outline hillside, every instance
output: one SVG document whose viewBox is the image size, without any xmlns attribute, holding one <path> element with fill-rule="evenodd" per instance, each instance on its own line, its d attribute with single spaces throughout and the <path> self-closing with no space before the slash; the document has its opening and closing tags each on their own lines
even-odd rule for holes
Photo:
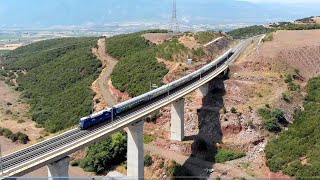
<svg viewBox="0 0 320 180">
<path fill-rule="evenodd" d="M 43 41 L 19 48 L 11 52 L 5 61 L 5 67 L 7 73 L 9 69 L 17 73 L 18 77 L 16 79 L 17 84 L 15 89 L 23 91 L 23 96 L 31 106 L 30 112 L 33 120 L 42 125 L 50 132 L 55 132 L 77 124 L 79 118 L 91 113 L 91 107 L 93 95 L 90 86 L 100 72 L 101 62 L 92 55 L 91 48 L 96 46 L 97 38 L 65 38 L 59 39 Z M 9 77 L 7 83 L 13 82 L 16 77 Z"/>
<path fill-rule="evenodd" d="M 236 39 L 243 39 L 251 37 L 262 34 L 264 34 L 270 31 L 272 29 L 268 28 L 267 28 L 261 25 L 260 26 L 257 25 L 253 26 L 252 26 L 236 29 L 228 32 L 226 33 Z"/>
<path fill-rule="evenodd" d="M 320 161 L 319 157 L 320 153 L 319 149 L 320 143 L 320 128 L 319 130 L 320 122 L 320 77 L 309 80 L 308 86 L 308 95 L 304 104 L 304 110 L 295 110 L 294 123 L 290 125 L 288 131 L 281 132 L 278 137 L 273 138 L 268 144 L 265 151 L 266 152 L 267 164 L 272 171 L 281 171 L 291 176 L 295 176 L 299 179 L 302 179 L 306 177 L 320 177 Z"/>
<path fill-rule="evenodd" d="M 291 142 L 299 143 L 295 129 L 295 121 L 297 118 L 294 112 L 302 108 L 306 93 L 306 84 L 308 79 L 320 75 L 320 62 L 319 53 L 320 41 L 316 38 L 320 32 L 319 30 L 299 31 L 293 31 L 281 30 L 273 33 L 273 40 L 264 43 L 260 46 L 257 46 L 259 39 L 257 39 L 249 46 L 235 63 L 231 66 L 230 70 L 229 79 L 225 81 L 226 93 L 223 98 L 224 105 L 227 111 L 233 107 L 237 110 L 237 114 L 227 113 L 220 118 L 224 146 L 239 147 L 248 153 L 245 158 L 232 162 L 232 164 L 239 165 L 247 172 L 254 174 L 259 177 L 267 177 L 276 179 L 291 178 L 283 174 L 293 176 L 289 169 L 293 170 L 298 167 L 293 163 L 291 167 L 289 163 L 294 161 L 296 154 L 304 154 L 304 150 L 296 146 L 292 146 Z M 298 124 L 304 126 L 299 128 L 310 129 L 317 127 L 308 125 L 310 121 Z M 279 141 L 275 140 L 270 143 L 267 142 L 276 137 L 280 134 Z M 318 141 L 316 135 L 312 138 L 308 138 L 314 142 Z M 280 172 L 270 172 L 270 168 L 272 171 L 287 170 Z M 310 120 L 315 118 L 312 118 L 309 113 Z M 293 122 L 293 125 L 287 125 Z M 262 151 L 265 149 L 266 154 Z M 289 159 L 293 161 L 286 161 Z"/>
<path fill-rule="evenodd" d="M 136 96 L 148 91 L 150 88 L 150 83 L 160 86 L 164 83 L 163 78 L 168 72 L 165 66 L 168 61 L 180 64 L 181 69 L 179 71 L 186 66 L 182 66 L 188 58 L 192 58 L 196 64 L 201 64 L 209 58 L 213 59 L 217 56 L 217 52 L 223 51 L 232 41 L 223 34 L 216 32 L 200 32 L 195 34 L 189 33 L 185 33 L 178 37 L 172 37 L 160 30 L 150 30 L 130 34 L 114 36 L 107 39 L 106 50 L 110 55 L 119 60 L 119 62 L 114 69 L 111 77 L 113 86 L 123 92 L 128 92 L 130 96 Z M 203 47 L 204 44 L 213 40 L 218 37 L 222 37 L 222 39 L 212 46 Z M 183 74 L 187 72 L 182 72 Z"/>
<path fill-rule="evenodd" d="M 279 30 L 309 30 L 320 29 L 320 17 L 316 16 L 312 16 L 307 18 L 299 19 L 293 22 L 283 22 L 271 23 L 268 25 L 262 26 L 264 25 L 257 25 L 240 28 L 227 32 L 228 35 L 233 37 L 235 39 L 243 39 L 251 37 L 262 34 L 269 34 L 273 32 L 275 32 Z"/>
<path fill-rule="evenodd" d="M 294 23 L 299 24 L 311 24 L 320 23 L 320 17 L 318 16 L 312 16 L 308 17 L 300 19 L 295 20 Z"/>
<path fill-rule="evenodd" d="M 163 63 L 158 63 L 156 59 L 156 46 L 144 39 L 142 36 L 145 32 L 144 31 L 131 34 L 115 36 L 107 39 L 106 49 L 109 54 L 120 61 L 115 67 L 112 73 L 111 77 L 113 85 L 118 89 L 122 91 L 126 91 L 132 96 L 136 96 L 148 91 L 150 87 L 150 82 L 158 85 L 162 85 L 162 79 L 164 75 L 168 72 L 165 67 Z"/>
</svg>

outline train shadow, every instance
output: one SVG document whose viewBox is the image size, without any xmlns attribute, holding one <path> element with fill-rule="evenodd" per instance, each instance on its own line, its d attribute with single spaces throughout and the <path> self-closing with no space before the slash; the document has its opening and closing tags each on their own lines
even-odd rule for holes
<svg viewBox="0 0 320 180">
<path fill-rule="evenodd" d="M 197 110 L 198 122 L 199 134 L 189 137 L 184 140 L 194 140 L 191 146 L 192 153 L 190 158 L 182 165 L 189 169 L 193 169 L 193 175 L 201 178 L 208 178 L 213 170 L 213 166 L 215 161 L 215 155 L 217 151 L 217 147 L 216 144 L 222 142 L 222 131 L 220 121 L 220 113 L 224 106 L 223 96 L 224 96 L 226 92 L 224 82 L 226 78 L 222 77 L 220 78 L 216 78 L 209 82 L 209 93 L 202 100 L 202 107 Z M 189 166 L 196 163 L 196 166 L 191 167 Z"/>
</svg>

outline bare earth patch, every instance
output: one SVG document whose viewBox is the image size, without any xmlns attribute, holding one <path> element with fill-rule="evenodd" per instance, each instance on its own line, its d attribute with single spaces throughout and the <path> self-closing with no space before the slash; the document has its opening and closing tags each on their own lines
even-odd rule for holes
<svg viewBox="0 0 320 180">
<path fill-rule="evenodd" d="M 10 129 L 14 133 L 21 132 L 27 134 L 32 143 L 36 142 L 36 139 L 42 135 L 43 128 L 35 128 L 36 122 L 32 121 L 30 116 L 28 114 L 28 110 L 29 106 L 25 103 L 19 100 L 20 93 L 14 90 L 4 83 L 4 81 L 0 81 L 0 127 L 4 127 Z M 23 146 L 17 142 L 13 143 L 9 140 L 2 136 L 0 136 L 1 143 L 3 152 L 15 149 Z"/>
<path fill-rule="evenodd" d="M 146 33 L 148 34 L 144 34 L 143 37 L 147 40 L 153 43 L 158 45 L 163 43 L 166 40 L 168 40 L 172 38 L 172 35 L 168 33 Z"/>
<path fill-rule="evenodd" d="M 194 36 L 183 35 L 185 36 L 181 36 L 179 39 L 179 42 L 185 46 L 186 47 L 190 49 L 197 49 L 201 47 L 201 44 L 197 42 Z"/>
</svg>

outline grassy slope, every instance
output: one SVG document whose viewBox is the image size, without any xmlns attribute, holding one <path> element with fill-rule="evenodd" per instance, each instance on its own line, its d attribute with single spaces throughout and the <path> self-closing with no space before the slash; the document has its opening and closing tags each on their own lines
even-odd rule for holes
<svg viewBox="0 0 320 180">
<path fill-rule="evenodd" d="M 90 86 L 100 72 L 101 62 L 92 55 L 91 48 L 96 45 L 97 38 L 65 38 L 61 39 L 49 40 L 36 43 L 17 49 L 11 52 L 9 56 L 17 58 L 11 58 L 6 63 L 6 68 L 15 70 L 22 69 L 27 69 L 28 73 L 24 76 L 18 77 L 17 82 L 24 90 L 23 94 L 31 105 L 31 112 L 33 120 L 43 125 L 49 132 L 55 132 L 71 126 L 77 124 L 80 117 L 90 114 L 93 95 Z"/>
</svg>

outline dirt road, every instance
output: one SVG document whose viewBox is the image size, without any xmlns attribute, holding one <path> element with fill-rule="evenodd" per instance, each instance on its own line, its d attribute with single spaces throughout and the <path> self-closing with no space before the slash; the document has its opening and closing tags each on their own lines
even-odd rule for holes
<svg viewBox="0 0 320 180">
<path fill-rule="evenodd" d="M 110 56 L 111 55 L 106 54 L 105 47 L 105 38 L 102 38 L 98 40 L 98 49 L 94 50 L 93 52 L 102 63 L 105 68 L 102 71 L 98 79 L 98 83 L 100 92 L 106 105 L 106 106 L 111 107 L 117 103 L 115 98 L 114 98 L 109 90 L 108 86 L 107 81 L 111 74 L 113 69 L 117 63 L 117 60 Z"/>
<path fill-rule="evenodd" d="M 251 178 L 253 177 L 249 175 L 241 170 L 235 168 L 229 165 L 218 163 L 214 164 L 210 162 L 187 156 L 181 154 L 176 152 L 167 150 L 159 147 L 148 144 L 144 144 L 144 150 L 157 154 L 168 159 L 173 160 L 189 169 L 195 176 L 202 176 L 209 175 L 207 171 L 213 169 L 212 173 L 209 177 L 211 178 L 223 175 L 223 177 L 227 178 L 228 176 L 229 178 L 236 177 L 242 177 Z"/>
</svg>

